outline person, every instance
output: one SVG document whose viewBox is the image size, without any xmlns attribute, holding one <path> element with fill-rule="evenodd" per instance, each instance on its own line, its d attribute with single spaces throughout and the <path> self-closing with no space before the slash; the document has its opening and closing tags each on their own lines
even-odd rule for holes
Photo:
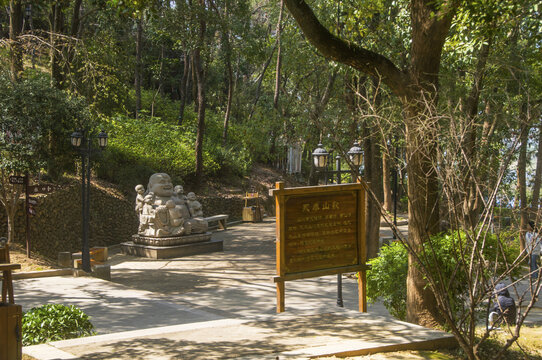
<svg viewBox="0 0 542 360">
<path fill-rule="evenodd" d="M 525 236 L 525 241 L 526 249 L 529 255 L 530 271 L 532 279 L 536 280 L 540 274 L 541 270 L 538 264 L 542 250 L 542 241 L 534 222 L 532 219 L 529 223 L 529 230 Z"/>
<path fill-rule="evenodd" d="M 489 323 L 493 329 L 498 323 L 504 319 L 507 325 L 511 326 L 515 325 L 517 313 L 516 309 L 516 305 L 514 299 L 510 296 L 509 292 L 504 283 L 500 283 L 495 286 L 494 293 L 496 297 L 496 301 L 490 309 L 489 312 Z"/>
</svg>

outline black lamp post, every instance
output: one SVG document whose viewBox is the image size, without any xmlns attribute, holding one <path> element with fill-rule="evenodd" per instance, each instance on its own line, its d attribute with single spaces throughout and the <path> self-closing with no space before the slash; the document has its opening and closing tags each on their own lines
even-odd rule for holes
<svg viewBox="0 0 542 360">
<path fill-rule="evenodd" d="M 326 151 L 322 144 L 318 144 L 318 147 L 312 153 L 314 165 L 318 171 L 324 171 L 325 183 L 327 186 L 328 179 L 328 160 L 330 153 Z M 362 149 L 359 147 L 359 143 L 355 142 L 353 147 L 347 152 L 347 154 L 351 162 L 356 168 L 356 181 L 359 173 L 359 167 L 361 166 L 363 153 Z M 342 272 L 337 275 L 337 305 L 340 307 L 344 307 L 342 292 Z M 341 175 L 342 175 L 341 164 L 341 156 L 338 154 L 335 158 L 336 162 L 336 170 L 329 171 L 333 174 L 337 174 L 336 184 L 341 184 L 342 180 Z"/>
<path fill-rule="evenodd" d="M 101 152 L 107 146 L 108 138 L 107 134 L 103 130 L 95 137 L 86 130 L 77 130 L 71 134 L 71 144 L 81 155 L 82 165 L 81 174 L 82 192 L 81 190 L 82 200 L 82 269 L 87 273 L 91 272 L 89 244 L 89 229 L 90 195 L 91 153 Z M 92 140 L 97 138 L 98 142 L 99 148 L 92 147 Z"/>
</svg>

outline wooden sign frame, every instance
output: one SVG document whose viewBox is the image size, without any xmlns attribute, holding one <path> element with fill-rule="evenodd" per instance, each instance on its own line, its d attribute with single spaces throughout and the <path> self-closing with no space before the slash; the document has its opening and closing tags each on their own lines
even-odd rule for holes
<svg viewBox="0 0 542 360">
<path fill-rule="evenodd" d="M 366 289 L 366 252 L 365 227 L 366 191 L 361 183 L 289 188 L 284 188 L 284 182 L 276 182 L 276 189 L 269 191 L 274 195 L 276 204 L 276 260 L 277 276 L 273 278 L 277 292 L 277 313 L 285 311 L 285 281 L 351 272 L 358 272 L 359 311 L 367 312 Z"/>
</svg>

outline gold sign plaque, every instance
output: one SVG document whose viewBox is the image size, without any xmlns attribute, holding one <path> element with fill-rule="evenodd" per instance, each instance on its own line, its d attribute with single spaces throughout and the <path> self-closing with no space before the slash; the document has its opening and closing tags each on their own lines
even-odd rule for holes
<svg viewBox="0 0 542 360">
<path fill-rule="evenodd" d="M 323 195 L 293 196 L 286 200 L 284 250 L 285 258 L 285 273 L 294 273 L 359 264 L 359 254 L 357 240 L 357 195 L 355 191 L 332 193 Z"/>
</svg>

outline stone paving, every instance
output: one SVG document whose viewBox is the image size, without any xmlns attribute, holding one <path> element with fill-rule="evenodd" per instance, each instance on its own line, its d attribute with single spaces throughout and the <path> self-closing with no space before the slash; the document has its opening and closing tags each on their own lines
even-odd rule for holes
<svg viewBox="0 0 542 360">
<path fill-rule="evenodd" d="M 224 252 L 199 255 L 177 259 L 155 260 L 124 255 L 111 251 L 112 282 L 89 277 L 56 277 L 15 281 L 16 302 L 23 305 L 23 310 L 49 302 L 77 305 L 90 315 L 99 335 L 88 338 L 70 340 L 25 348 L 25 352 L 41 360 L 62 359 L 201 359 L 228 358 L 305 358 L 316 355 L 337 354 L 344 350 L 349 354 L 406 348 L 415 344 L 419 347 L 449 345 L 451 336 L 392 319 L 381 304 L 370 304 L 367 314 L 357 312 L 357 284 L 353 278 L 343 277 L 344 309 L 336 306 L 336 275 L 286 282 L 286 313 L 275 314 L 275 286 L 271 279 L 275 274 L 275 220 L 267 218 L 263 223 L 246 223 L 213 233 L 213 237 L 224 240 Z M 406 232 L 406 224 L 400 228 Z"/>
</svg>

